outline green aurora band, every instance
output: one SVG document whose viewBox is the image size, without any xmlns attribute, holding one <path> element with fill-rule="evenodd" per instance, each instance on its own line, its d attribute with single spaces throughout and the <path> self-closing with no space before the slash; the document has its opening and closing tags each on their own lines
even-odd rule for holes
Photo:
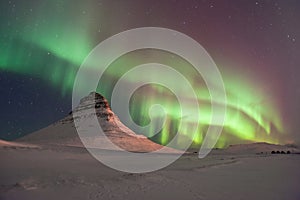
<svg viewBox="0 0 300 200">
<path fill-rule="evenodd" d="M 55 16 L 51 15 L 51 9 L 41 9 L 49 4 L 41 4 L 38 10 L 47 11 L 49 13 L 36 13 L 38 17 L 35 21 L 31 19 L 23 19 L 31 22 L 19 24 L 18 28 L 21 32 L 11 32 L 8 41 L 0 41 L 2 45 L 0 59 L 0 69 L 16 73 L 43 78 L 64 95 L 72 92 L 73 84 L 77 71 L 84 59 L 92 49 L 94 42 L 89 25 L 85 23 L 89 16 L 87 15 L 81 20 L 68 24 L 63 23 L 61 18 L 65 17 L 62 13 Z M 251 78 L 237 77 L 222 72 L 227 94 L 227 102 L 219 102 L 215 98 L 213 101 L 227 105 L 227 110 L 223 133 L 216 146 L 222 147 L 234 142 L 242 142 L 255 141 L 275 143 L 280 143 L 280 134 L 284 132 L 279 112 L 275 103 L 272 99 L 268 99 L 263 93 L 257 91 L 258 83 L 251 82 Z M 109 101 L 115 83 L 124 73 L 136 66 L 144 63 L 155 62 L 171 66 L 182 74 L 189 80 L 195 91 L 199 102 L 201 115 L 199 121 L 191 119 L 182 124 L 181 140 L 192 139 L 194 147 L 200 145 L 208 126 L 222 126 L 222 124 L 211 124 L 211 118 L 210 95 L 202 79 L 188 62 L 169 53 L 155 50 L 147 50 L 128 53 L 111 64 L 109 68 L 99 82 L 98 92 L 107 97 Z M 146 125 L 150 122 L 149 113 L 150 106 L 157 103 L 163 106 L 167 115 L 166 122 L 159 133 L 151 138 L 162 144 L 167 144 L 178 130 L 178 123 L 182 117 L 180 112 L 181 106 L 170 90 L 158 85 L 150 85 L 139 89 L 133 96 L 129 107 L 133 120 L 140 125 Z M 197 123 L 200 125 L 196 133 L 190 133 L 188 128 Z M 142 77 L 132 77 L 127 81 L 130 83 L 142 81 Z M 191 95 L 183 93 L 187 104 Z M 101 66 L 101 58 L 98 59 L 97 66 Z M 51 16 L 51 22 L 43 20 Z M 140 133 L 148 136 L 152 133 Z M 69 16 L 71 22 L 74 14 Z M 196 109 L 185 106 L 190 110 Z M 98 68 L 91 69 L 91 73 Z M 181 87 L 180 82 L 177 87 Z M 176 142 L 180 145 L 180 140 Z"/>
<path fill-rule="evenodd" d="M 78 68 L 84 59 L 92 49 L 93 41 L 90 39 L 93 35 L 89 32 L 95 32 L 94 28 L 90 28 L 87 22 L 90 18 L 90 15 L 94 13 L 100 18 L 101 14 L 93 10 L 93 7 L 86 4 L 75 4 L 71 1 L 43 1 L 36 4 L 36 8 L 30 11 L 33 15 L 29 17 L 26 13 L 29 9 L 24 5 L 24 11 L 20 10 L 18 12 L 24 12 L 23 18 L 13 18 L 11 30 L 7 30 L 7 38 L 0 38 L 1 47 L 0 52 L 0 69 L 37 77 L 42 77 L 49 82 L 55 87 L 61 87 L 61 91 L 63 95 L 73 87 L 73 82 Z M 67 14 L 61 7 L 71 7 L 75 10 Z M 91 10 L 90 14 L 82 12 L 85 10 Z M 78 16 L 79 10 L 82 15 Z"/>
<path fill-rule="evenodd" d="M 224 131 L 216 146 L 223 147 L 233 142 L 239 143 L 243 142 L 253 142 L 257 141 L 275 143 L 280 143 L 279 136 L 283 131 L 279 111 L 277 111 L 274 103 L 259 91 L 257 83 L 252 83 L 247 79 L 226 74 L 223 78 L 225 83 L 227 98 L 227 102 L 219 102 L 216 98 L 215 103 L 227 105 L 226 119 L 224 125 Z M 116 82 L 125 73 L 133 67 L 145 63 L 156 62 L 171 66 L 185 76 L 190 82 L 196 93 L 198 99 L 200 112 L 200 120 L 189 118 L 189 121 L 185 120 L 180 130 L 184 130 L 178 134 L 184 136 L 180 139 L 192 139 L 195 147 L 200 145 L 205 135 L 208 126 L 223 126 L 223 124 L 213 124 L 211 121 L 211 100 L 210 95 L 201 76 L 197 74 L 191 65 L 183 59 L 166 52 L 154 50 L 143 50 L 143 52 L 131 52 L 121 57 L 110 65 L 109 69 L 106 71 L 107 77 L 100 79 L 99 86 L 99 91 L 109 98 Z M 172 139 L 177 132 L 179 122 L 182 117 L 180 112 L 181 106 L 172 92 L 160 85 L 150 85 L 138 89 L 131 99 L 130 112 L 133 119 L 137 124 L 146 125 L 150 123 L 149 111 L 151 106 L 158 103 L 164 107 L 167 117 L 166 122 L 159 134 L 152 139 L 166 145 Z M 177 83 L 179 90 L 183 93 L 179 94 L 185 97 L 185 101 L 180 103 L 185 104 L 184 108 L 188 109 L 189 113 L 193 113 L 194 108 L 188 106 L 189 98 L 192 98 L 191 94 L 186 93 L 181 83 Z M 139 82 L 149 78 L 150 74 L 139 75 L 139 77 L 133 76 L 126 80 L 130 83 Z M 195 123 L 199 123 L 200 127 L 196 134 L 188 131 Z M 162 113 L 157 113 L 157 118 L 161 118 Z M 154 133 L 142 133 L 149 136 Z M 173 77 L 165 77 L 171 81 Z M 126 124 L 130 123 L 130 120 L 123 122 Z M 180 147 L 180 141 L 177 142 Z M 151 75 L 155 76 L 155 73 Z"/>
</svg>

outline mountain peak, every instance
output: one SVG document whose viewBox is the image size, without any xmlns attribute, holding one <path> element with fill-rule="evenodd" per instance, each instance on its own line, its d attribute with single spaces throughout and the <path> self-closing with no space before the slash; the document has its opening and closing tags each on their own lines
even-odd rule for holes
<svg viewBox="0 0 300 200">
<path fill-rule="evenodd" d="M 111 141 L 122 149 L 129 151 L 140 152 L 150 152 L 162 148 L 162 146 L 153 142 L 146 137 L 135 133 L 123 124 L 119 119 L 112 111 L 107 100 L 100 94 L 92 91 L 89 95 L 82 98 L 79 104 L 69 115 L 55 123 L 43 129 L 37 131 L 22 138 L 18 139 L 18 141 L 41 144 L 52 144 L 72 146 L 83 146 L 76 129 L 74 121 L 79 120 L 88 120 L 96 115 L 97 118 L 102 130 Z M 95 148 L 101 146 L 102 149 L 109 149 L 110 147 L 106 140 L 103 140 L 103 137 L 95 135 L 84 138 L 89 141 L 90 148 Z M 172 152 L 175 150 L 169 149 L 167 150 Z M 76 113 L 75 118 L 73 113 Z"/>
<path fill-rule="evenodd" d="M 104 107 L 105 106 L 109 108 L 110 108 L 107 100 L 100 94 L 96 92 L 90 92 L 90 94 L 89 95 L 84 97 L 80 100 L 80 104 L 87 104 L 94 103 L 96 107 L 98 104 L 99 108 L 102 103 Z"/>
<path fill-rule="evenodd" d="M 95 109 L 97 117 L 104 118 L 108 121 L 109 121 L 114 118 L 114 113 L 112 112 L 108 102 L 105 97 L 100 94 L 96 92 L 92 92 L 87 96 L 86 96 L 81 99 L 79 104 L 70 114 L 77 112 L 91 109 Z"/>
</svg>

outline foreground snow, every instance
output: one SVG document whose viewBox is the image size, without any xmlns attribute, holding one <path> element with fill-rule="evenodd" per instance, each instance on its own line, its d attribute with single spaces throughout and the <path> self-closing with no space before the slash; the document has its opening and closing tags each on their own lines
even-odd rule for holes
<svg viewBox="0 0 300 200">
<path fill-rule="evenodd" d="M 168 167 L 162 170 L 145 174 L 130 174 L 115 171 L 103 165 L 89 155 L 84 148 L 60 146 L 46 146 L 39 148 L 30 145 L 26 148 L 11 143 L 7 145 L 0 145 L 1 168 L 0 179 L 0 199 L 8 200 L 21 199 L 26 200 L 45 199 L 133 199 L 205 199 L 233 199 L 267 199 L 274 200 L 279 199 L 300 200 L 300 186 L 300 154 L 285 155 L 255 154 L 251 152 L 240 154 L 222 150 L 213 151 L 209 156 L 201 160 L 194 154 L 185 155 Z M 105 156 L 111 156 L 111 151 L 106 151 Z"/>
</svg>

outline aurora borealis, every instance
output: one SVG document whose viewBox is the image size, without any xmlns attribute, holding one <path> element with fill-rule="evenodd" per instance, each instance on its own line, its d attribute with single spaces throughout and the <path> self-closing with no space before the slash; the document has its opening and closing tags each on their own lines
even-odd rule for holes
<svg viewBox="0 0 300 200">
<path fill-rule="evenodd" d="M 57 108 L 59 103 L 48 102 L 40 103 L 39 99 L 25 93 L 33 87 L 28 81 L 12 82 L 1 89 L 2 94 L 1 107 L 4 111 L 1 117 L 3 129 L 0 133 L 2 138 L 15 138 L 14 134 L 26 134 L 42 126 L 34 124 L 49 124 L 61 118 L 71 110 L 70 98 L 76 73 L 81 64 L 95 46 L 108 37 L 128 29 L 145 26 L 164 27 L 180 31 L 190 36 L 203 45 L 213 58 L 221 72 L 225 83 L 227 102 L 219 102 L 217 98 L 212 101 L 227 105 L 227 110 L 223 133 L 217 145 L 223 147 L 231 143 L 257 141 L 275 143 L 297 142 L 299 128 L 297 117 L 299 117 L 300 85 L 297 76 L 299 72 L 299 36 L 300 32 L 297 20 L 299 16 L 299 3 L 295 1 L 250 1 L 246 3 L 219 1 L 161 1 L 73 1 L 69 0 L 39 1 L 1 1 L 0 66 L 1 76 L 12 76 L 27 80 L 32 79 L 44 87 L 35 90 L 45 96 L 50 94 L 59 97 L 63 112 L 54 112 L 51 106 Z M 200 126 L 196 136 L 188 131 L 194 122 L 183 124 L 186 130 L 181 134 L 183 139 L 192 137 L 195 145 L 201 144 L 205 131 L 209 125 L 220 126 L 220 124 L 211 124 L 210 96 L 202 79 L 186 61 L 170 53 L 148 49 L 129 53 L 114 61 L 99 83 L 98 92 L 104 95 L 109 101 L 114 84 L 127 71 L 138 65 L 155 61 L 173 67 L 188 79 L 195 90 L 199 102 L 200 116 Z M 142 125 L 149 123 L 148 111 L 152 104 L 163 104 L 167 113 L 166 123 L 161 132 L 152 139 L 165 144 L 173 137 L 180 117 L 178 113 L 180 106 L 171 91 L 158 85 L 150 85 L 137 90 L 131 100 L 130 111 L 134 121 Z M 47 121 L 22 123 L 22 119 L 15 117 L 21 112 L 24 118 L 33 118 L 34 114 L 22 112 L 35 105 L 45 112 Z M 32 97 L 31 105 L 14 106 L 7 103 L 19 95 L 22 102 L 22 96 Z M 128 78 L 128 84 L 142 80 L 143 76 Z M 12 120 L 17 127 L 24 127 L 20 132 L 11 127 Z M 16 89 L 12 93 L 10 88 L 18 88 L 18 84 L 25 84 L 21 91 Z M 182 92 L 188 105 L 190 95 Z M 141 133 L 148 136 L 152 133 Z M 0 77 L 1 81 L 8 80 Z M 182 87 L 178 82 L 178 88 Z M 7 113 L 11 113 L 7 118 Z"/>
<path fill-rule="evenodd" d="M 249 91 L 255 91 L 257 86 L 253 83 L 248 83 L 245 78 L 244 80 L 228 75 L 223 77 L 227 91 L 227 102 L 220 102 L 215 98 L 216 103 L 227 105 L 226 117 L 224 125 L 223 137 L 219 141 L 217 147 L 223 147 L 231 143 L 225 138 L 230 137 L 236 138 L 236 141 L 244 140 L 245 141 L 263 141 L 273 143 L 278 143 L 279 141 L 274 134 L 283 134 L 283 129 L 280 114 L 273 102 L 261 93 L 258 92 L 250 94 Z M 189 130 L 192 130 L 192 126 L 197 123 L 197 119 L 185 120 L 182 125 L 182 136 L 193 139 L 194 145 L 200 145 L 208 126 L 222 126 L 222 124 L 212 124 L 211 121 L 210 95 L 203 81 L 199 82 L 202 77 L 198 77 L 191 65 L 186 61 L 164 52 L 157 52 L 154 50 L 145 50 L 142 52 L 133 52 L 122 57 L 111 65 L 107 71 L 107 78 L 104 77 L 99 84 L 99 92 L 110 98 L 111 93 L 116 81 L 120 79 L 123 74 L 135 66 L 145 62 L 151 62 L 151 60 L 157 60 L 161 63 L 171 66 L 185 76 L 190 80 L 198 80 L 197 82 L 191 81 L 191 84 L 197 95 L 200 111 L 200 115 L 198 133 L 190 133 Z M 150 122 L 149 111 L 152 105 L 157 104 L 161 105 L 165 110 L 167 117 L 166 122 L 159 135 L 153 137 L 162 144 L 167 144 L 174 136 L 178 130 L 178 124 L 181 119 L 180 105 L 173 93 L 166 88 L 158 85 L 150 85 L 138 89 L 131 100 L 130 110 L 133 118 L 136 123 L 142 125 L 146 125 Z M 180 81 L 176 86 L 184 98 L 185 109 L 189 109 L 189 113 L 193 113 L 194 108 L 188 106 L 192 94 L 186 93 Z M 141 82 L 151 76 L 158 76 L 154 73 L 152 74 L 148 73 L 127 78 L 128 82 Z M 163 114 L 157 112 L 155 118 L 161 119 Z M 101 88 L 101 82 L 109 83 L 110 89 L 105 85 Z M 127 125 L 131 120 L 122 119 Z M 145 57 L 139 63 L 136 58 Z M 153 133 L 143 133 L 148 136 L 152 136 Z M 264 100 L 267 104 L 259 103 Z M 125 62 L 127 67 L 122 67 Z M 124 71 L 120 72 L 121 67 Z M 166 77 L 172 79 L 173 77 Z"/>
</svg>

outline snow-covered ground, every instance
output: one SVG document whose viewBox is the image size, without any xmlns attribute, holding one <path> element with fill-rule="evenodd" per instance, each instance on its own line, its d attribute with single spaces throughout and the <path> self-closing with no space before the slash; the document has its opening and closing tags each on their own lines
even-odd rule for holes
<svg viewBox="0 0 300 200">
<path fill-rule="evenodd" d="M 115 171 L 105 166 L 96 160 L 82 147 L 58 146 L 43 146 L 29 145 L 14 143 L 1 142 L 0 149 L 1 164 L 0 169 L 0 199 L 6 200 L 65 199 L 78 199 L 82 200 L 93 199 L 142 199 L 146 200 L 159 199 L 213 199 L 218 200 L 222 199 L 241 200 L 266 199 L 275 200 L 300 200 L 300 194 L 300 154 L 270 154 L 270 152 L 263 152 L 263 154 L 257 154 L 252 150 L 259 146 L 259 150 L 269 148 L 264 144 L 254 144 L 253 148 L 243 145 L 232 147 L 227 150 L 215 150 L 207 157 L 203 159 L 198 159 L 197 154 L 188 154 L 183 156 L 177 161 L 166 168 L 155 172 L 143 174 L 131 174 Z M 110 156 L 111 152 L 107 151 L 106 156 Z"/>
</svg>

